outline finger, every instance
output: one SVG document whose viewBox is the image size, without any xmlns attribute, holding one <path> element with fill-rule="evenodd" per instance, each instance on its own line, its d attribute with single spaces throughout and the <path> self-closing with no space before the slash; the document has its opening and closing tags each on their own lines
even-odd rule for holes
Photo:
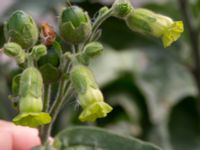
<svg viewBox="0 0 200 150">
<path fill-rule="evenodd" d="M 7 150 L 28 150 L 35 146 L 39 145 L 40 144 L 40 140 L 38 134 L 38 130 L 37 130 L 33 128 L 18 126 L 17 126 L 12 123 L 11 123 L 4 121 L 0 121 L 0 129 L 4 131 L 0 134 L 0 138 L 2 142 L 0 144 L 1 144 L 0 147 L 4 146 L 5 148 L 3 149 Z M 5 135 L 6 139 L 4 137 Z M 9 144 L 4 144 L 7 143 Z M 8 147 L 5 147 L 6 146 Z M 11 146 L 11 149 L 10 148 Z"/>
</svg>

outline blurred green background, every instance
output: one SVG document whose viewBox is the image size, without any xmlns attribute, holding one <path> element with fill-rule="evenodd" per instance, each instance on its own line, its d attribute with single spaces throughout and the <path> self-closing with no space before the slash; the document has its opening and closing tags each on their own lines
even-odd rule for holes
<svg viewBox="0 0 200 150">
<path fill-rule="evenodd" d="M 94 124 L 87 124 L 91 126 L 99 126 L 123 135 L 137 137 L 143 140 L 152 142 L 160 146 L 166 150 L 200 150 L 200 117 L 197 94 L 196 82 L 191 74 L 190 67 L 193 62 L 187 29 L 181 38 L 169 48 L 164 49 L 160 41 L 131 32 L 123 21 L 113 18 L 109 18 L 101 27 L 103 31 L 100 41 L 104 43 L 105 49 L 103 55 L 93 60 L 91 66 L 96 76 L 98 82 L 104 94 L 106 101 L 113 106 L 114 110 L 105 119 L 100 119 Z M 3 23 L 6 19 L 14 10 L 21 9 L 32 15 L 39 25 L 46 20 L 57 29 L 58 14 L 64 5 L 65 1 L 61 0 L 1 0 L 0 13 L 0 46 L 2 47 L 4 42 L 3 29 Z M 0 119 L 11 120 L 16 113 L 8 99 L 10 92 L 10 87 L 13 74 L 17 71 L 17 67 L 13 60 L 1 54 L 0 57 Z M 171 17 L 175 20 L 183 20 L 176 0 L 132 0 L 134 7 L 144 7 L 154 11 Z M 67 126 L 71 126 L 81 124 L 78 119 L 80 109 L 75 98 L 67 103 L 63 110 L 60 114 L 54 126 L 53 135 Z M 95 12 L 104 5 L 111 5 L 113 0 L 73 0 L 71 4 L 76 4 L 87 10 L 93 19 L 95 15 Z M 192 15 L 195 19 L 195 21 L 200 31 L 200 0 L 189 0 L 189 7 L 192 11 Z"/>
</svg>

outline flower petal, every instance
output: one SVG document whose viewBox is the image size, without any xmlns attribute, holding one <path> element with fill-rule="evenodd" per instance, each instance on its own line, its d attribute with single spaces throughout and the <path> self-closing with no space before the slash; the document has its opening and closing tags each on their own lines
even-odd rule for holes
<svg viewBox="0 0 200 150">
<path fill-rule="evenodd" d="M 174 22 L 169 28 L 167 28 L 162 37 L 162 41 L 165 48 L 169 46 L 179 38 L 181 34 L 184 30 L 183 22 L 181 21 L 176 21 L 178 22 Z"/>
<path fill-rule="evenodd" d="M 47 124 L 51 122 L 51 117 L 48 113 L 40 112 L 34 112 L 32 113 L 22 113 L 16 116 L 13 120 L 13 122 L 17 125 L 27 126 L 32 127 L 37 127 L 41 125 Z"/>
<path fill-rule="evenodd" d="M 107 116 L 107 112 L 108 114 L 112 109 L 112 107 L 104 102 L 97 102 L 93 104 L 84 109 L 82 113 L 80 114 L 79 119 L 84 122 L 93 122 L 98 118 L 102 118 Z"/>
</svg>

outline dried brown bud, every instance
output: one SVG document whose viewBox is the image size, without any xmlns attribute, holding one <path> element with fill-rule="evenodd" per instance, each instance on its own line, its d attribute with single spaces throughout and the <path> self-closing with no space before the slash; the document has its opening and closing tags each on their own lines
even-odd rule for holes
<svg viewBox="0 0 200 150">
<path fill-rule="evenodd" d="M 50 25 L 46 22 L 45 22 L 41 25 L 41 29 L 40 36 L 41 40 L 44 45 L 48 46 L 52 45 L 56 38 L 56 33 L 51 25 Z"/>
</svg>

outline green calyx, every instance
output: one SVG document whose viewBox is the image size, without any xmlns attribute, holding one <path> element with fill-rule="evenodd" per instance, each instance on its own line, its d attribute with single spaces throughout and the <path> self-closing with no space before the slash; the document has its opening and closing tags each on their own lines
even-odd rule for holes
<svg viewBox="0 0 200 150">
<path fill-rule="evenodd" d="M 7 56 L 14 57 L 19 65 L 20 64 L 21 64 L 25 62 L 26 56 L 25 52 L 24 51 L 20 45 L 16 43 L 12 42 L 7 42 L 9 43 L 4 44 L 3 50 L 4 48 L 4 52 Z"/>
<path fill-rule="evenodd" d="M 85 13 L 80 7 L 74 6 L 70 6 L 72 7 L 68 7 L 62 11 L 59 22 L 59 25 L 60 33 L 63 39 L 67 42 L 75 44 L 81 43 L 90 35 L 92 28 L 90 19 L 86 11 Z"/>
<path fill-rule="evenodd" d="M 31 47 L 37 42 L 38 38 L 38 29 L 35 22 L 32 17 L 23 12 L 24 11 L 17 10 L 12 14 L 8 20 L 4 25 L 4 34 L 7 41 L 15 42 L 19 44 L 22 48 L 27 49 Z"/>
<path fill-rule="evenodd" d="M 75 65 L 72 70 L 70 74 L 70 78 L 74 87 L 76 92 L 79 94 L 85 93 L 87 89 L 88 85 L 89 86 L 96 88 L 98 87 L 97 85 L 93 74 L 89 68 L 83 65 Z"/>
<path fill-rule="evenodd" d="M 20 112 L 41 112 L 43 107 L 42 100 L 43 82 L 42 77 L 40 73 L 37 69 L 33 67 L 28 67 L 30 68 L 25 69 L 21 75 L 20 79 L 19 92 L 20 99 L 19 104 L 19 108 Z"/>
<path fill-rule="evenodd" d="M 28 67 L 30 68 L 25 69 L 22 74 L 20 80 L 19 96 L 23 97 L 28 96 L 26 95 L 32 96 L 37 98 L 42 96 L 43 88 L 43 80 L 41 74 L 37 69 L 33 67 Z"/>
<path fill-rule="evenodd" d="M 113 15 L 116 17 L 124 19 L 125 18 L 129 15 L 127 14 L 130 14 L 133 9 L 133 7 L 130 1 L 128 0 L 116 0 L 113 5 L 112 7 L 113 11 Z"/>
</svg>

